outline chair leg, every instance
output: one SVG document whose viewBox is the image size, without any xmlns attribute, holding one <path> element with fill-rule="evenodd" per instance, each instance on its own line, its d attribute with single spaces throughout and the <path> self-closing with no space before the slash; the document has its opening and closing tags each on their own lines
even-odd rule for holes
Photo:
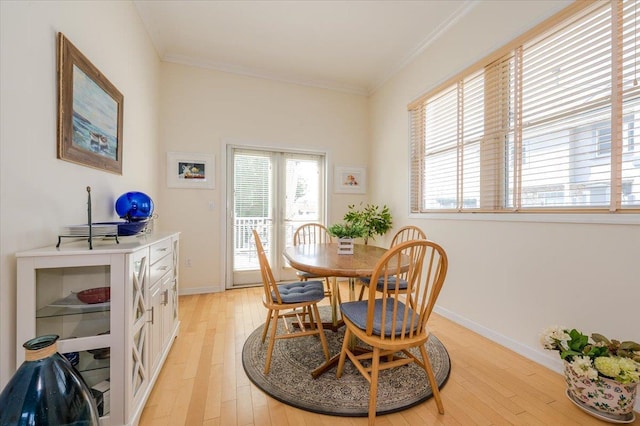
<svg viewBox="0 0 640 426">
<path fill-rule="evenodd" d="M 305 310 L 304 311 L 309 318 L 308 322 L 311 329 L 313 331 L 316 327 L 316 322 L 314 319 L 314 313 L 310 305 L 303 309 Z M 315 315 L 318 319 L 319 317 L 318 313 L 317 311 Z"/>
<path fill-rule="evenodd" d="M 269 309 L 267 315 L 262 335 L 262 343 L 264 343 L 271 320 L 271 317 L 273 313 L 273 310 Z"/>
<path fill-rule="evenodd" d="M 341 350 L 338 364 L 337 368 L 336 377 L 339 378 L 342 376 L 349 342 L 351 334 L 351 331 L 346 327 L 343 343 Z"/>
<path fill-rule="evenodd" d="M 374 347 L 373 349 L 373 353 L 370 379 L 371 377 L 370 388 L 369 408 L 368 415 L 368 422 L 369 426 L 374 426 L 376 414 L 377 396 L 378 381 L 380 362 L 380 348 Z"/>
<path fill-rule="evenodd" d="M 420 345 L 420 352 L 422 356 L 425 369 L 432 389 L 433 395 L 437 405 L 438 411 L 440 414 L 444 414 L 444 409 L 442 401 L 438 387 L 435 377 L 425 345 Z"/>
<path fill-rule="evenodd" d="M 271 327 L 271 333 L 270 340 L 268 346 L 264 374 L 268 374 L 269 373 L 272 354 L 276 338 L 277 323 L 279 316 L 279 311 L 276 310 L 272 315 L 270 327 Z"/>
<path fill-rule="evenodd" d="M 332 297 L 332 291 L 330 279 L 329 277 L 325 277 L 325 281 L 326 287 L 325 296 Z"/>
<path fill-rule="evenodd" d="M 361 288 L 360 293 L 358 299 L 360 302 L 363 298 L 364 292 L 366 287 L 368 287 L 365 284 L 361 283 Z"/>
<path fill-rule="evenodd" d="M 327 361 L 329 361 L 330 357 L 329 349 L 328 348 L 328 344 L 324 332 L 317 304 L 312 305 L 315 316 L 317 326 L 324 354 Z M 311 310 L 311 307 L 308 308 Z"/>
</svg>

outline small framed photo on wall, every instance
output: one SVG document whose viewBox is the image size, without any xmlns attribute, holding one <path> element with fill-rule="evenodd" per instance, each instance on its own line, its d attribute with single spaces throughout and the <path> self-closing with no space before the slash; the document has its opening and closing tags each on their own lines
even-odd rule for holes
<svg viewBox="0 0 640 426">
<path fill-rule="evenodd" d="M 215 173 L 214 156 L 211 154 L 179 152 L 167 152 L 167 187 L 172 188 L 215 189 Z"/>
<path fill-rule="evenodd" d="M 362 167 L 340 166 L 335 166 L 334 187 L 334 192 L 339 193 L 345 193 L 366 194 L 366 169 Z"/>
</svg>

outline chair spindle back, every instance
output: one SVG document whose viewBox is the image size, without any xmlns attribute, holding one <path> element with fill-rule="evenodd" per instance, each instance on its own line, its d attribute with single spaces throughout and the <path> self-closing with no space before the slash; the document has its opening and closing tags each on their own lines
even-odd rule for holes
<svg viewBox="0 0 640 426">
<path fill-rule="evenodd" d="M 308 223 L 300 226 L 293 235 L 293 246 L 303 244 L 323 244 L 332 242 L 332 238 L 325 226 L 317 223 Z"/>
<path fill-rule="evenodd" d="M 272 300 L 282 305 L 282 300 L 275 280 L 258 232 L 254 229 L 252 230 L 255 241 L 263 284 L 266 300 Z"/>
<path fill-rule="evenodd" d="M 397 231 L 392 240 L 390 247 L 394 247 L 394 246 L 407 241 L 416 240 L 425 240 L 427 239 L 426 235 L 423 230 L 416 226 L 409 225 L 401 228 Z"/>
<path fill-rule="evenodd" d="M 446 253 L 442 247 L 436 243 L 426 240 L 411 240 L 394 246 L 378 261 L 371 278 L 373 282 L 382 283 L 382 291 L 374 286 L 369 286 L 368 318 L 366 330 L 367 335 L 371 336 L 374 331 L 374 321 L 382 327 L 380 335 L 383 339 L 388 339 L 392 341 L 399 339 L 410 339 L 424 333 L 427 321 L 432 312 L 446 276 L 448 265 L 448 261 Z M 397 286 L 389 283 L 389 278 L 400 276 L 408 282 L 407 290 L 402 290 Z M 382 304 L 381 317 L 378 322 L 373 319 L 376 303 Z"/>
</svg>

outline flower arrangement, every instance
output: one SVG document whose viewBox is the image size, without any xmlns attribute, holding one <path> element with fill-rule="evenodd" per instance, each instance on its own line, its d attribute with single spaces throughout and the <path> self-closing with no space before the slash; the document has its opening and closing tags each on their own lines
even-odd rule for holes
<svg viewBox="0 0 640 426">
<path fill-rule="evenodd" d="M 541 337 L 541 343 L 545 349 L 559 351 L 561 359 L 567 362 L 572 370 L 579 376 L 594 380 L 601 376 L 610 378 L 621 384 L 635 384 L 640 382 L 640 344 L 632 341 L 626 341 L 610 340 L 602 335 L 595 333 L 590 338 L 575 329 L 570 330 L 563 327 L 554 326 L 545 330 Z"/>
</svg>

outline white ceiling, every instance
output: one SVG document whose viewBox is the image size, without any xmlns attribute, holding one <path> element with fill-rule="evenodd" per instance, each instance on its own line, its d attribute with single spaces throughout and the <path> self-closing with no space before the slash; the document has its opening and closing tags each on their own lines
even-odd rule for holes
<svg viewBox="0 0 640 426">
<path fill-rule="evenodd" d="M 468 0 L 386 1 L 349 0 L 300 0 L 280 1 L 272 0 L 202 1 L 136 0 L 134 3 L 162 60 L 289 82 L 344 91 L 366 95 L 372 93 L 394 74 L 411 61 L 461 16 L 473 7 L 474 2 Z"/>
</svg>

